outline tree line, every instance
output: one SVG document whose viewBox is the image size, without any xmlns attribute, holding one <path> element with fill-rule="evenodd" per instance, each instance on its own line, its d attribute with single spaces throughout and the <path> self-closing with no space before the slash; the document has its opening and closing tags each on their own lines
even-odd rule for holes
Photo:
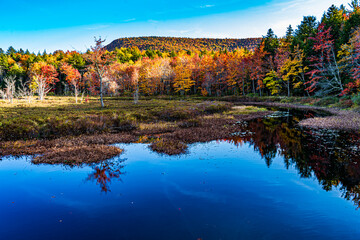
<svg viewBox="0 0 360 240">
<path fill-rule="evenodd" d="M 209 51 L 205 49 L 183 50 L 176 51 L 142 50 L 136 47 L 118 48 L 110 52 L 103 46 L 104 40 L 95 38 L 95 46 L 84 53 L 73 51 L 56 51 L 50 54 L 45 52 L 36 54 L 21 50 L 18 51 L 11 47 L 5 52 L 0 49 L 0 94 L 4 100 L 12 101 L 15 96 L 27 98 L 30 102 L 35 93 L 41 101 L 49 93 L 61 95 L 75 94 L 77 102 L 78 95 L 90 94 L 95 95 L 112 95 L 134 95 L 135 103 L 140 95 L 184 95 L 223 96 L 227 95 L 290 96 L 338 96 L 358 94 L 360 82 L 360 9 L 358 0 L 353 0 L 349 6 L 330 6 L 319 22 L 314 16 L 305 16 L 295 30 L 289 25 L 285 37 L 279 37 L 270 29 L 255 49 L 238 48 L 232 51 L 225 50 Z"/>
</svg>

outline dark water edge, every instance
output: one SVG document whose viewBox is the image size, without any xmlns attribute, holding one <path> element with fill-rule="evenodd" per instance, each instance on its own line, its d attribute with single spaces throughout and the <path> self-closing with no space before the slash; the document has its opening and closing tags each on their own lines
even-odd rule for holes
<svg viewBox="0 0 360 240">
<path fill-rule="evenodd" d="M 247 122 L 239 122 L 240 130 L 228 139 L 190 145 L 189 154 L 169 157 L 152 152 L 146 144 L 117 144 L 126 151 L 120 156 L 98 164 L 76 167 L 31 164 L 31 157 L 4 157 L 0 163 L 0 239 L 193 239 L 360 239 L 360 211 L 358 210 L 360 185 L 359 133 L 302 129 L 295 124 L 312 112 L 281 111 L 270 117 Z"/>
</svg>

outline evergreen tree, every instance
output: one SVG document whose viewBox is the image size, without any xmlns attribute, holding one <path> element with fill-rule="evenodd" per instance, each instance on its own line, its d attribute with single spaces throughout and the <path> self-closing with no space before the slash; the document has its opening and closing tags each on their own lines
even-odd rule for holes
<svg viewBox="0 0 360 240">
<path fill-rule="evenodd" d="M 313 51 L 312 46 L 313 48 L 313 42 L 308 38 L 316 36 L 315 35 L 318 24 L 315 16 L 305 16 L 302 21 L 301 23 L 295 31 L 293 45 L 295 46 L 299 46 L 299 49 L 303 50 L 306 59 L 311 55 Z"/>
<path fill-rule="evenodd" d="M 334 42 L 334 50 L 336 54 L 338 50 L 339 50 L 341 45 L 342 45 L 341 32 L 342 27 L 345 21 L 343 14 L 343 11 L 338 8 L 334 5 L 332 5 L 323 16 L 321 21 L 324 25 L 325 30 L 326 29 L 330 29 L 330 33 Z"/>
<path fill-rule="evenodd" d="M 289 25 L 287 29 L 285 37 L 285 40 L 288 44 L 292 44 L 294 38 L 293 34 L 294 36 L 294 31 L 291 25 Z"/>
<path fill-rule="evenodd" d="M 264 50 L 269 54 L 272 56 L 274 56 L 279 45 L 279 42 L 277 37 L 274 33 L 272 29 L 270 28 L 267 33 L 267 35 L 263 37 L 264 45 Z"/>
<path fill-rule="evenodd" d="M 349 2 L 349 5 L 352 10 L 353 11 L 354 11 L 360 7 L 359 0 L 352 0 L 350 4 Z"/>
<path fill-rule="evenodd" d="M 7 51 L 6 54 L 9 55 L 13 54 L 17 52 L 12 46 L 10 46 Z"/>
<path fill-rule="evenodd" d="M 345 21 L 342 32 L 341 33 L 341 40 L 342 44 L 345 44 L 349 42 L 351 36 L 355 30 L 359 27 L 360 27 L 360 8 L 358 4 L 359 4 L 357 0 L 356 1 L 354 0 L 350 6 L 352 6 L 351 12 L 348 14 L 348 18 L 347 21 Z"/>
</svg>

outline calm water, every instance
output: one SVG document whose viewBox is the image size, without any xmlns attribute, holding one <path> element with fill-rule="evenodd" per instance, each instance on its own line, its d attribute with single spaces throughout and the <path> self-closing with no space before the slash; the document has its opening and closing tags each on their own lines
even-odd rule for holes
<svg viewBox="0 0 360 240">
<path fill-rule="evenodd" d="M 0 239 L 8 240 L 19 239 L 205 239 L 360 239 L 360 210 L 356 210 L 359 203 L 360 182 L 359 135 L 330 131 L 311 131 L 297 128 L 295 124 L 305 113 L 289 114 L 285 112 L 266 119 L 239 124 L 241 130 L 231 138 L 208 143 L 191 145 L 187 155 L 170 157 L 151 152 L 146 144 L 118 144 L 126 150 L 121 156 L 96 165 L 71 168 L 64 166 L 32 165 L 30 156 L 20 158 L 4 157 L 0 163 Z"/>
</svg>

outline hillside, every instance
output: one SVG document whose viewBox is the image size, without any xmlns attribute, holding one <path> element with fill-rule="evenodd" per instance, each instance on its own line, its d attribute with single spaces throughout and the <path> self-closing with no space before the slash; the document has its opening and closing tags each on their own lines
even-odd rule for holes
<svg viewBox="0 0 360 240">
<path fill-rule="evenodd" d="M 260 42 L 262 38 L 235 39 L 221 39 L 199 38 L 189 38 L 167 37 L 132 37 L 128 38 L 120 38 L 115 40 L 106 46 L 105 48 L 110 51 L 115 49 L 123 47 L 128 48 L 136 46 L 141 50 L 146 50 L 150 49 L 153 50 L 168 51 L 191 50 L 203 50 L 205 49 L 209 51 L 216 50 L 225 50 L 231 51 L 237 48 L 243 48 L 254 49 Z"/>
</svg>

